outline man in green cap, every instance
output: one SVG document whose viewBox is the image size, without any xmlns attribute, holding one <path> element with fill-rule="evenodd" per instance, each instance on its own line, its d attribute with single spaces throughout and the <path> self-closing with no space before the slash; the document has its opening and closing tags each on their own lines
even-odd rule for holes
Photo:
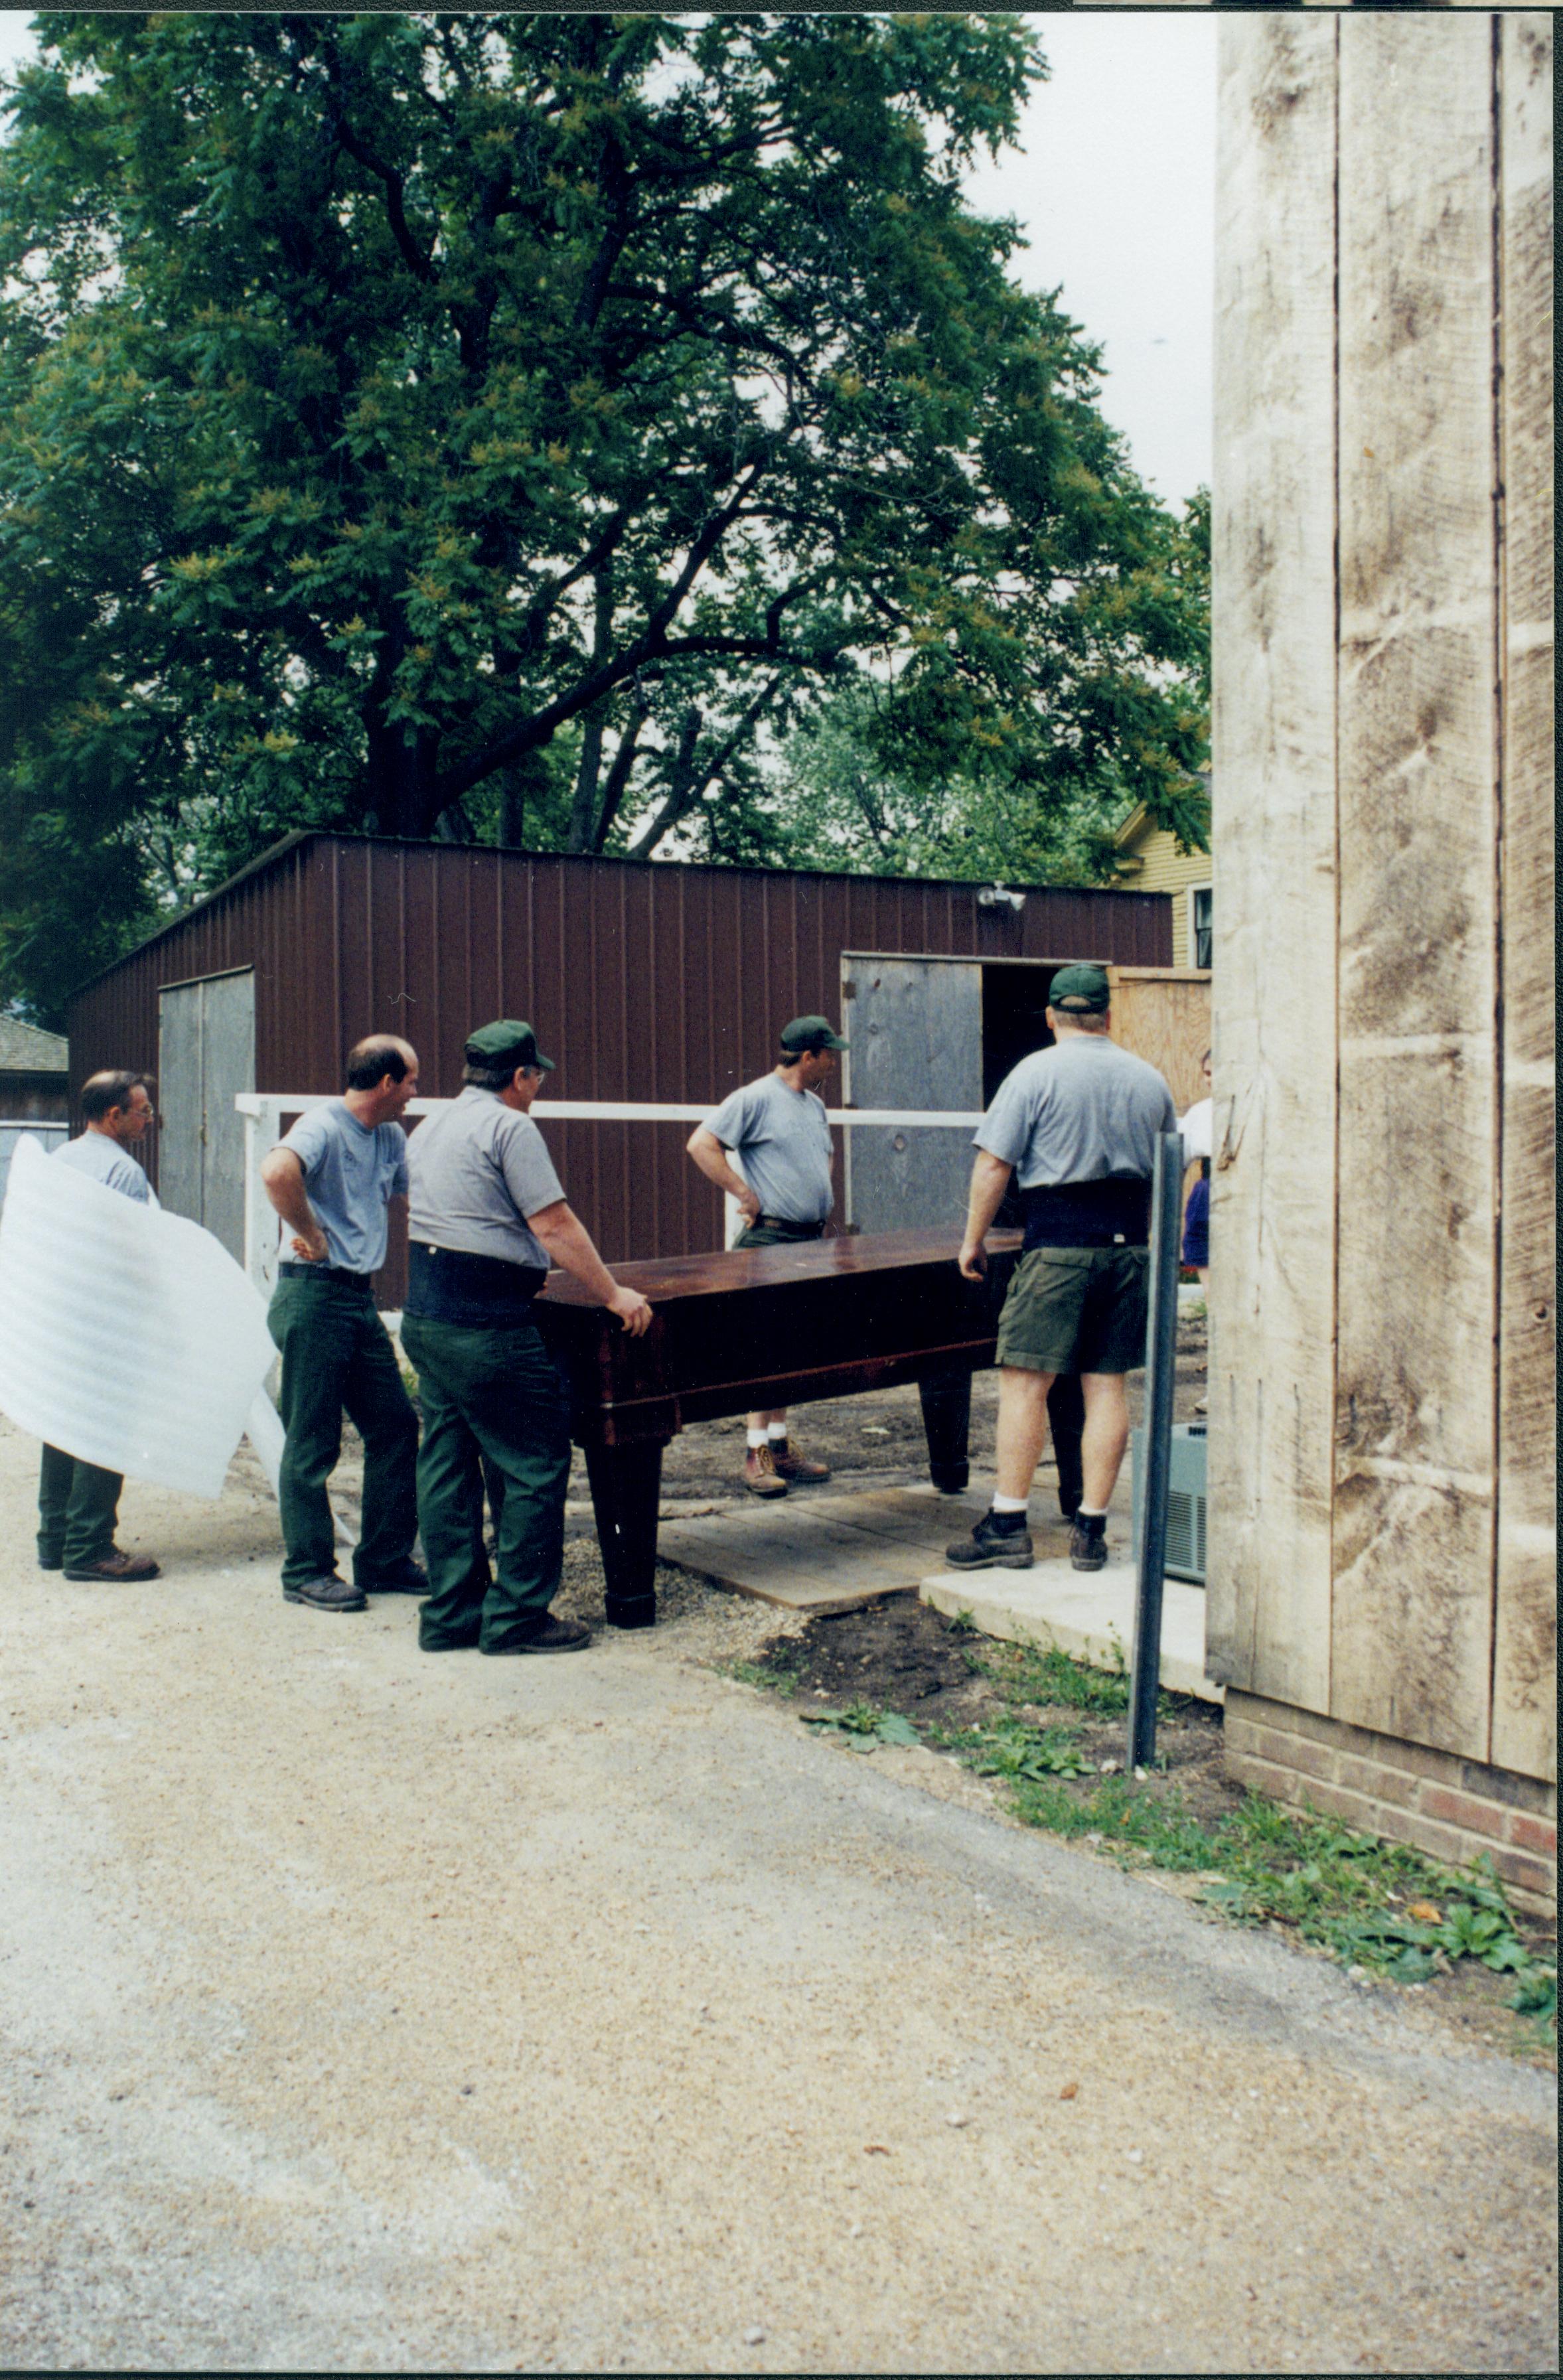
<svg viewBox="0 0 1563 2380">
<path fill-rule="evenodd" d="M 834 1071 L 836 1053 L 849 1047 L 822 1014 L 795 1017 L 781 1031 L 779 1062 L 769 1074 L 733 1092 L 694 1133 L 687 1152 L 706 1177 L 736 1200 L 746 1220 L 736 1248 L 760 1248 L 820 1238 L 833 1208 L 833 1149 L 825 1105 L 817 1089 Z M 791 1443 L 785 1408 L 749 1413 L 744 1480 L 750 1492 L 766 1499 L 786 1494 L 791 1484 L 829 1479 L 829 1466 L 804 1457 Z M 742 1174 L 728 1161 L 730 1150 L 741 1160 Z"/>
<path fill-rule="evenodd" d="M 591 1632 L 549 1611 L 562 1573 L 564 1499 L 571 1462 L 569 1394 L 529 1312 L 551 1261 L 568 1270 L 636 1336 L 652 1319 L 648 1301 L 616 1282 L 569 1205 L 529 1109 L 553 1062 L 539 1052 L 531 1025 L 506 1018 L 481 1027 L 465 1044 L 464 1090 L 413 1134 L 409 1145 L 409 1274 L 401 1340 L 418 1378 L 424 1426 L 417 1475 L 418 1512 L 430 1588 L 420 1612 L 419 1645 L 431 1652 L 474 1645 L 488 1655 L 549 1653 L 580 1649 Z M 485 1457 L 504 1484 L 497 1519 L 495 1572 L 491 1574 L 483 1534 Z"/>
<path fill-rule="evenodd" d="M 1082 1447 L 1083 1495 L 1072 1526 L 1072 1561 L 1078 1570 L 1097 1571 L 1107 1563 L 1106 1514 L 1129 1435 L 1125 1374 L 1144 1362 L 1150 1189 L 1157 1135 L 1177 1127 L 1172 1096 L 1160 1073 L 1109 1038 L 1110 989 L 1103 968 L 1072 965 L 1053 975 L 1046 1014 L 1055 1045 L 1024 1059 L 1002 1083 L 978 1131 L 961 1269 L 971 1280 L 986 1270 L 985 1238 L 1014 1173 L 1024 1214 L 1024 1247 L 1005 1299 L 997 1343 L 1000 1378 L 996 1491 L 991 1511 L 946 1556 L 958 1568 L 1031 1566 L 1027 1502 L 1047 1435 L 1048 1389 L 1060 1374 L 1079 1374 L 1086 1410 Z"/>
</svg>

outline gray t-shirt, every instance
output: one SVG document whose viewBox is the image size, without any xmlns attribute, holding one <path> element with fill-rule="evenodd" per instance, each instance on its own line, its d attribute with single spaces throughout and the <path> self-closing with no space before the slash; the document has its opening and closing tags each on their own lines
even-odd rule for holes
<svg viewBox="0 0 1563 2380">
<path fill-rule="evenodd" d="M 304 1111 L 279 1144 L 300 1160 L 308 1197 L 326 1239 L 329 1263 L 363 1275 L 378 1270 L 385 1261 L 388 1240 L 387 1204 L 392 1196 L 407 1191 L 406 1136 L 402 1125 L 389 1123 L 369 1127 L 359 1123 L 340 1097 Z M 284 1260 L 294 1261 L 292 1226 L 281 1225 L 280 1248 Z"/>
<path fill-rule="evenodd" d="M 1005 1078 L 975 1137 L 975 1145 L 1015 1167 L 1018 1185 L 1022 1190 L 1121 1176 L 1152 1177 L 1157 1135 L 1176 1129 L 1176 1110 L 1168 1085 L 1157 1070 L 1101 1035 L 1069 1035 L 1053 1047 L 1026 1057 Z"/>
<path fill-rule="evenodd" d="M 141 1165 L 108 1135 L 88 1131 L 79 1137 L 56 1147 L 51 1155 L 133 1200 L 156 1208 L 159 1204 Z"/>
<path fill-rule="evenodd" d="M 425 1120 L 410 1137 L 410 1238 L 431 1245 L 547 1269 L 551 1259 L 525 1220 L 563 1198 L 565 1195 L 539 1129 L 525 1113 L 503 1105 L 497 1094 L 468 1085 L 450 1106 Z"/>
<path fill-rule="evenodd" d="M 824 1221 L 831 1212 L 833 1196 L 830 1174 L 832 1147 L 825 1103 L 813 1092 L 794 1091 L 773 1073 L 733 1091 L 706 1121 L 706 1128 L 740 1160 L 745 1177 L 759 1197 L 762 1213 L 782 1221 L 809 1224 Z"/>
</svg>

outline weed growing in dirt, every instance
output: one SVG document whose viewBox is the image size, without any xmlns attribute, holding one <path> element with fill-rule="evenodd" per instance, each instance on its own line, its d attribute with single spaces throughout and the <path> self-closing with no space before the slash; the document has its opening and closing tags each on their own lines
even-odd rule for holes
<svg viewBox="0 0 1563 2380">
<path fill-rule="evenodd" d="M 958 1731 L 945 1739 L 979 1775 L 999 1777 L 1013 1781 L 1034 1781 L 1054 1776 L 1073 1777 L 1093 1773 L 1095 1766 L 1083 1752 L 1070 1728 L 1038 1729 L 1008 1717 L 992 1726 Z"/>
<path fill-rule="evenodd" d="M 803 1722 L 825 1734 L 847 1738 L 857 1751 L 872 1751 L 878 1742 L 917 1748 L 922 1741 L 915 1728 L 903 1715 L 879 1709 L 860 1696 L 842 1709 L 821 1708 L 799 1713 Z"/>
</svg>

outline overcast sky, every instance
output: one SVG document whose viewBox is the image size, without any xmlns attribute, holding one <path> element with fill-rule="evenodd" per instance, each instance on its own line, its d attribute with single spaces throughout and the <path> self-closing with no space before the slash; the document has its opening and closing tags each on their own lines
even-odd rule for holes
<svg viewBox="0 0 1563 2380">
<path fill-rule="evenodd" d="M 1210 478 L 1217 23 L 1201 10 L 1158 15 L 1136 9 L 1109 15 L 1037 17 L 1052 78 L 1033 97 L 1025 121 L 1024 152 L 972 177 L 972 200 L 983 212 L 1018 216 L 1031 245 L 1016 264 L 1027 286 L 1061 289 L 1062 309 L 1105 348 L 1104 411 L 1127 436 L 1137 468 L 1169 501 L 1180 502 Z M 31 49 L 29 12 L 0 9 L 0 72 Z"/>
</svg>

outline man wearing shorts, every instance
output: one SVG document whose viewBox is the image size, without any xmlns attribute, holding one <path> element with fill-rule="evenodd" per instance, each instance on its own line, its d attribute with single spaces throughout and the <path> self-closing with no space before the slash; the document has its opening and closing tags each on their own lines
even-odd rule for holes
<svg viewBox="0 0 1563 2380">
<path fill-rule="evenodd" d="M 1047 1392 L 1059 1374 L 1079 1374 L 1084 1393 L 1083 1496 L 1072 1526 L 1072 1560 L 1076 1570 L 1097 1571 L 1107 1562 L 1106 1513 L 1129 1436 L 1125 1375 L 1145 1361 L 1150 1190 L 1157 1135 L 1177 1125 L 1171 1093 L 1159 1072 L 1109 1040 L 1109 978 L 1097 965 L 1071 965 L 1054 975 L 1046 1014 L 1056 1044 L 1022 1061 L 1002 1084 L 978 1132 L 961 1270 L 972 1280 L 986 1271 L 985 1238 L 1013 1173 L 1017 1178 L 1025 1221 L 1024 1247 L 1005 1299 L 998 1339 L 1000 1388 L 995 1500 L 970 1536 L 947 1548 L 955 1568 L 1029 1567 L 1034 1560 L 1026 1510 L 1034 1476 L 1047 1437 Z"/>
</svg>

